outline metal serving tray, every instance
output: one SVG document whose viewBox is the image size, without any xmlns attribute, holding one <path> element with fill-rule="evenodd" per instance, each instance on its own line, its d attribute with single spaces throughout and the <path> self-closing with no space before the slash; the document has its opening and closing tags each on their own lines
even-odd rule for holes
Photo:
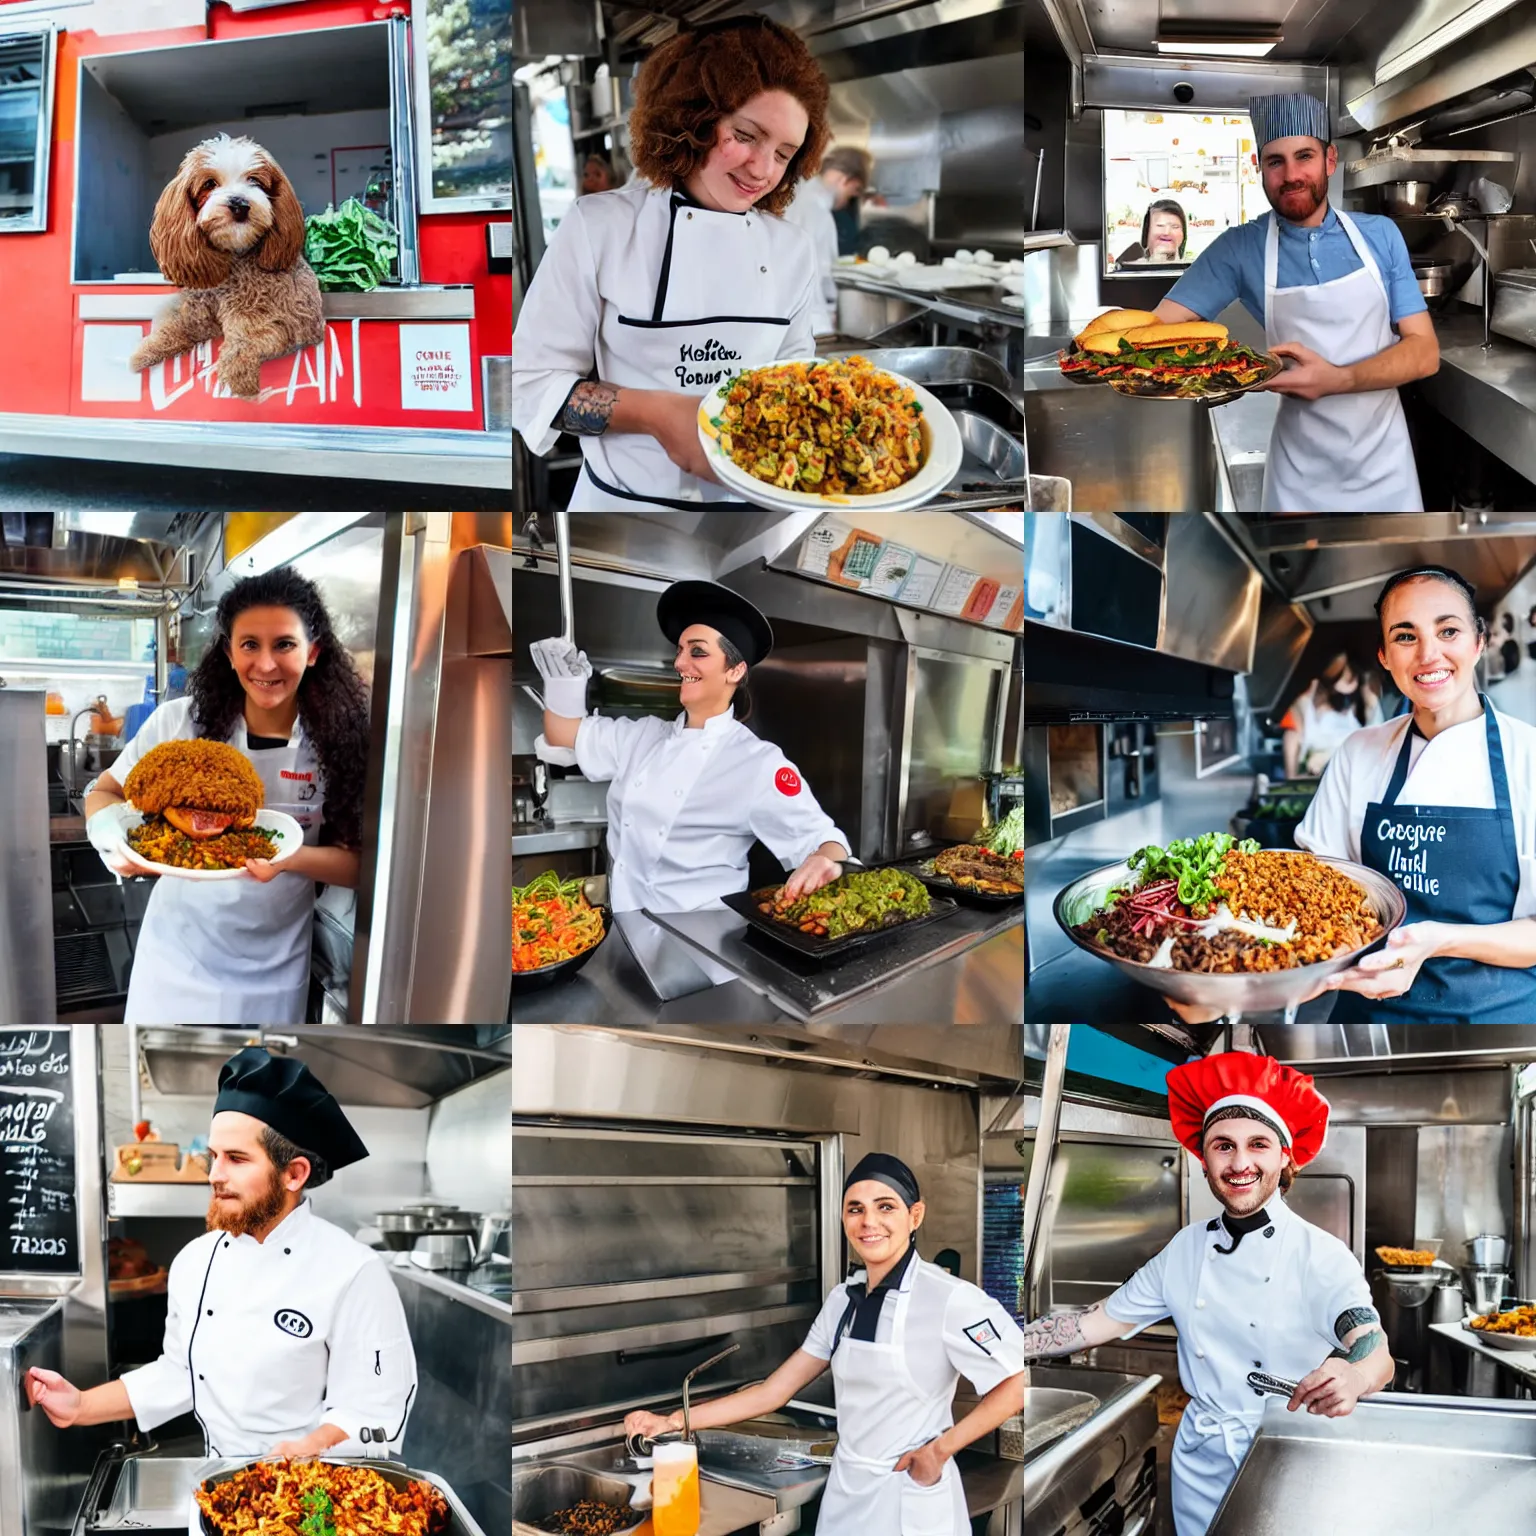
<svg viewBox="0 0 1536 1536">
<path fill-rule="evenodd" d="M 377 1472 L 394 1487 L 402 1488 L 412 1481 L 426 1482 L 438 1489 L 445 1497 L 449 1510 L 448 1523 L 432 1536 L 486 1536 L 447 1482 L 436 1474 L 409 1468 L 400 1463 L 366 1458 L 320 1458 L 323 1465 L 366 1467 Z M 254 1465 L 265 1458 L 248 1458 L 240 1461 L 227 1461 L 202 1481 L 204 1488 L 227 1481 L 248 1466 Z M 199 1507 L 199 1522 L 203 1536 L 224 1536 L 222 1531 Z"/>
<path fill-rule="evenodd" d="M 90 1528 L 99 1531 L 154 1528 L 184 1529 L 189 1498 L 208 1462 L 204 1457 L 164 1457 L 151 1455 L 127 1457 L 122 1463 L 113 1492 L 104 1510 L 90 1522 Z"/>
<path fill-rule="evenodd" d="M 958 910 L 956 902 L 941 896 L 930 896 L 930 911 L 920 917 L 889 924 L 873 932 L 860 932 L 835 939 L 815 937 L 765 915 L 757 910 L 757 896 L 774 887 L 764 887 L 758 892 L 743 892 L 727 894 L 721 898 L 724 904 L 746 920 L 752 928 L 770 936 L 782 944 L 812 959 L 830 958 L 870 947 L 899 934 L 905 934 L 946 917 Z"/>
<path fill-rule="evenodd" d="M 942 874 L 933 873 L 930 867 L 936 855 L 925 855 L 920 858 L 907 858 L 884 866 L 908 873 L 925 885 L 931 892 L 944 896 L 952 896 L 964 904 L 989 908 L 1005 907 L 1023 901 L 1022 871 L 1020 867 L 1020 891 L 1015 895 L 1004 895 L 981 892 L 955 883 Z"/>
</svg>

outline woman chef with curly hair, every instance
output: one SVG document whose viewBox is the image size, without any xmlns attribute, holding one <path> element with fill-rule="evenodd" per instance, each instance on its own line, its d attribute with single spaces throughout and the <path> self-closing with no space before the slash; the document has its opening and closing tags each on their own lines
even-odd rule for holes
<svg viewBox="0 0 1536 1536">
<path fill-rule="evenodd" d="M 304 830 L 304 845 L 277 866 L 266 860 L 247 860 L 247 878 L 206 882 L 159 877 L 144 915 L 132 966 L 124 1023 L 305 1023 L 316 882 L 356 888 L 360 863 L 362 798 L 367 765 L 368 695 L 350 655 L 338 640 L 317 587 L 288 567 L 236 582 L 218 601 L 215 639 L 190 677 L 187 696 L 162 704 L 147 718 L 108 771 L 101 774 L 85 797 L 87 833 L 113 871 L 126 877 L 146 874 L 117 850 L 107 808 L 124 800 L 124 784 L 136 763 L 154 746 L 198 738 L 228 743 L 248 758 L 262 782 L 266 807 L 291 815 Z"/>
<path fill-rule="evenodd" d="M 709 470 L 697 435 L 697 404 L 715 385 L 741 370 L 814 353 L 813 315 L 819 300 L 816 254 L 806 232 L 780 218 L 800 180 L 816 173 L 827 138 L 828 81 L 798 36 L 755 15 L 684 31 L 650 54 L 640 71 L 630 123 L 631 154 L 641 178 L 623 188 L 580 198 L 563 219 L 529 288 L 515 331 L 513 420 L 532 453 L 548 454 L 561 431 L 580 436 L 585 463 L 570 504 L 570 510 L 682 509 L 729 498 Z"/>
</svg>

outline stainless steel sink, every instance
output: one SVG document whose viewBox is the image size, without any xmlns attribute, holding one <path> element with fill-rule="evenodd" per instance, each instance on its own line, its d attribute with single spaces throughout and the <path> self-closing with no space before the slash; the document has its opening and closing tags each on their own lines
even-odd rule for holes
<svg viewBox="0 0 1536 1536">
<path fill-rule="evenodd" d="M 161 1527 L 186 1528 L 188 1498 L 197 1482 L 199 1471 L 209 1465 L 205 1458 L 186 1458 L 143 1456 L 128 1458 L 123 1464 L 111 1498 L 95 1524 L 97 1530 L 134 1529 Z"/>
</svg>

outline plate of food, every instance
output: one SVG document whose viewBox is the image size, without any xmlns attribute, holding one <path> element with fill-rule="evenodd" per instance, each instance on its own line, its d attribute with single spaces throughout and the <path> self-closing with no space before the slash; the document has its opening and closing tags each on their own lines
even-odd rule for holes
<svg viewBox="0 0 1536 1536">
<path fill-rule="evenodd" d="M 1226 832 L 1212 832 L 1160 846 L 1151 845 L 1077 878 L 1059 892 L 1052 907 L 1058 923 L 1073 943 L 1153 990 L 1187 1005 L 1222 1008 L 1229 1016 L 1249 1010 L 1290 1008 L 1311 995 L 1323 980 L 1381 945 L 1406 914 L 1406 899 L 1391 878 L 1351 861 L 1292 850 L 1264 850 L 1251 840 L 1239 843 Z"/>
<path fill-rule="evenodd" d="M 388 1531 L 397 1536 L 482 1536 L 480 1529 L 455 1495 L 437 1477 L 391 1462 L 373 1461 L 265 1459 L 221 1467 L 196 1486 L 193 1496 L 204 1536 L 247 1536 L 256 1531 L 334 1530 L 338 1536 L 362 1536 L 363 1532 Z"/>
<path fill-rule="evenodd" d="M 1075 338 L 1074 350 L 1060 354 L 1059 368 L 1073 382 L 1108 384 L 1120 393 L 1136 397 L 1218 404 L 1262 386 L 1283 370 L 1283 360 L 1271 354 L 1260 353 L 1232 340 L 1226 327 L 1216 322 L 1143 323 L 1148 312 L 1118 310 L 1099 317 Z"/>
<path fill-rule="evenodd" d="M 1386 1245 L 1376 1247 L 1375 1254 L 1388 1271 L 1403 1273 L 1422 1273 L 1436 1266 L 1440 1241 L 1434 1240 L 1432 1244 L 1407 1248 Z"/>
<path fill-rule="evenodd" d="M 1488 1345 L 1512 1352 L 1536 1352 L 1536 1306 L 1522 1305 L 1491 1314 L 1473 1316 L 1464 1320 L 1463 1327 Z"/>
<path fill-rule="evenodd" d="M 819 958 L 839 954 L 883 936 L 936 921 L 959 910 L 954 900 L 932 896 L 919 879 L 904 871 L 884 868 L 850 871 L 807 896 L 786 902 L 782 885 L 722 896 L 724 904 L 744 917 L 752 927 L 804 955 Z"/>
<path fill-rule="evenodd" d="M 553 871 L 547 871 L 525 886 L 512 888 L 513 982 L 517 990 L 528 991 L 564 980 L 582 968 L 607 936 L 613 918 L 608 906 L 588 900 L 581 877 L 561 881 Z"/>
<path fill-rule="evenodd" d="M 148 750 L 134 765 L 123 784 L 125 801 L 111 808 L 124 857 L 152 874 L 204 881 L 246 878 L 246 859 L 268 859 L 277 864 L 293 856 L 304 843 L 303 830 L 295 817 L 264 807 L 264 785 L 246 755 L 226 743 L 198 738 L 164 742 Z"/>
<path fill-rule="evenodd" d="M 924 505 L 945 489 L 961 467 L 963 452 L 959 429 L 944 404 L 913 380 L 875 367 L 862 356 L 841 359 L 787 359 L 731 376 L 704 398 L 697 412 L 700 440 L 714 473 L 728 489 L 754 504 L 786 510 L 848 505 L 869 510 L 905 511 Z"/>
</svg>

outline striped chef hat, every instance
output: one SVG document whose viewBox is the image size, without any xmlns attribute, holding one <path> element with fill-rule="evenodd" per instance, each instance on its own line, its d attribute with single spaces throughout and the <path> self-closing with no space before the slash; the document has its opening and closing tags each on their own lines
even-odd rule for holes
<svg viewBox="0 0 1536 1536">
<path fill-rule="evenodd" d="M 1261 152 L 1266 144 L 1278 138 L 1301 135 L 1314 137 L 1326 143 L 1331 142 L 1328 108 L 1324 102 L 1307 93 L 1294 92 L 1285 94 L 1258 96 L 1249 99 L 1248 107 L 1256 144 Z"/>
</svg>

